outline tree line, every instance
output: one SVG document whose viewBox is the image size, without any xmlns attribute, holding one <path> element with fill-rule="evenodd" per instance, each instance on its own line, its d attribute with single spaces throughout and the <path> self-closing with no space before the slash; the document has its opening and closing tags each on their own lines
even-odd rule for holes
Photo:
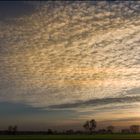
<svg viewBox="0 0 140 140">
<path fill-rule="evenodd" d="M 97 126 L 97 124 L 95 120 L 93 118 L 92 120 L 86 121 L 83 126 L 87 133 L 91 134 L 94 133 L 114 133 L 115 127 L 111 125 L 106 127 L 107 128 L 103 129 L 95 130 Z M 124 129 L 121 130 L 121 133 L 135 133 L 133 134 L 138 133 L 139 133 L 140 129 L 140 126 L 138 125 L 132 125 L 128 128 Z"/>
<path fill-rule="evenodd" d="M 96 130 L 97 126 L 97 122 L 93 119 L 86 121 L 83 125 L 84 131 L 78 130 L 75 131 L 72 129 L 62 131 L 58 131 L 50 129 L 49 129 L 46 131 L 18 131 L 18 127 L 17 125 L 13 126 L 10 125 L 7 130 L 0 131 L 0 135 L 20 135 L 24 134 L 25 136 L 27 134 L 31 135 L 36 134 L 34 135 L 39 134 L 39 135 L 41 134 L 48 135 L 46 134 L 50 135 L 63 134 L 69 134 L 67 135 L 74 134 L 111 134 L 115 133 L 115 127 L 111 125 L 110 125 L 105 128 Z M 131 125 L 130 127 L 126 129 L 122 129 L 119 133 L 126 134 L 132 133 L 130 134 L 135 134 L 140 132 L 140 126 L 138 125 Z"/>
</svg>

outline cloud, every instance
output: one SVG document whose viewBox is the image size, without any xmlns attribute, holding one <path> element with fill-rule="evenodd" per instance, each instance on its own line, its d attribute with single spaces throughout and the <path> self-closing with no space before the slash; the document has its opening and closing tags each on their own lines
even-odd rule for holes
<svg viewBox="0 0 140 140">
<path fill-rule="evenodd" d="M 43 2 L 31 15 L 20 17 L 14 20 L 15 24 L 0 22 L 0 74 L 0 100 L 2 100 L 13 102 L 20 102 L 31 105 L 34 107 L 41 107 L 46 108 L 51 107 L 68 108 L 81 106 L 82 104 L 87 105 L 96 105 L 115 104 L 126 102 L 132 104 L 139 101 L 139 95 L 128 97 L 126 91 L 140 87 L 140 67 L 139 63 L 140 57 L 140 46 L 139 48 L 140 39 L 139 1 L 126 2 L 116 1 L 110 3 L 110 10 L 109 7 L 109 3 L 105 1 L 96 3 L 86 2 L 65 2 Z"/>
<path fill-rule="evenodd" d="M 90 100 L 83 102 L 78 102 L 70 104 L 66 104 L 54 105 L 50 106 L 50 108 L 61 108 L 59 109 L 63 108 L 61 109 L 66 108 L 70 108 L 89 106 L 89 105 L 96 106 L 96 107 L 99 106 L 110 104 L 119 104 L 117 103 L 121 104 L 130 103 L 140 102 L 140 97 L 135 96 L 133 97 L 123 97 L 117 98 L 119 97 L 114 98 L 110 98 L 96 99 Z"/>
</svg>

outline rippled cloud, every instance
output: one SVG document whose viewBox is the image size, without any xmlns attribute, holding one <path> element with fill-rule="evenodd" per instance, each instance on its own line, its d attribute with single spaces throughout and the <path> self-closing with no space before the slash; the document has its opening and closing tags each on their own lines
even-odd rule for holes
<svg viewBox="0 0 140 140">
<path fill-rule="evenodd" d="M 47 108 L 51 107 L 66 108 L 80 107 L 83 105 L 110 105 L 115 107 L 115 104 L 126 102 L 132 105 L 139 101 L 140 75 L 140 1 L 116 1 L 112 2 L 102 1 L 69 2 L 71 1 L 63 2 L 50 2 L 33 3 L 36 7 L 35 11 L 31 14 L 13 18 L 7 20 L 9 21 L 6 25 L 6 21 L 0 21 L 0 93 L 0 100 L 15 102 L 20 102 L 31 105 L 35 107 L 43 107 Z M 138 89 L 136 94 L 128 93 L 134 89 Z"/>
</svg>

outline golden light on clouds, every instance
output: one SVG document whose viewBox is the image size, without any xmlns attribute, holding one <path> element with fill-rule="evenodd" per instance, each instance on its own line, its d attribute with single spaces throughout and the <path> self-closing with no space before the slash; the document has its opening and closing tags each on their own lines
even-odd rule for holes
<svg viewBox="0 0 140 140">
<path fill-rule="evenodd" d="M 111 6 L 111 11 L 107 10 L 108 2 L 100 2 L 96 5 L 92 4 L 89 2 L 76 2 L 72 3 L 62 2 L 63 4 L 56 2 L 56 6 L 52 11 L 50 7 L 51 3 L 44 3 L 33 13 L 29 16 L 21 17 L 13 20 L 14 23 L 4 24 L 0 21 L 0 35 L 2 47 L 1 46 L 0 61 L 1 64 L 0 69 L 0 99 L 5 100 L 19 102 L 21 101 L 26 104 L 34 106 L 47 108 L 56 105 L 70 104 L 80 102 L 84 103 L 90 100 L 112 98 L 126 98 L 130 96 L 133 97 L 140 98 L 139 94 L 133 95 L 134 94 L 128 95 L 128 91 L 140 88 L 140 26 L 140 17 L 136 5 L 140 4 L 139 2 L 132 2 L 132 9 L 129 9 L 127 0 L 126 2 L 117 4 L 114 2 Z M 118 9 L 121 7 L 123 8 L 121 13 L 127 14 L 123 17 Z M 139 101 L 133 99 L 134 103 Z M 132 13 L 133 17 L 128 16 Z"/>
</svg>

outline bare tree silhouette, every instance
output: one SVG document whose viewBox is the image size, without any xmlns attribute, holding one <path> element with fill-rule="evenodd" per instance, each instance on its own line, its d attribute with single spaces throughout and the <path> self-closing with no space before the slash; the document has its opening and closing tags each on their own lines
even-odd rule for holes
<svg viewBox="0 0 140 140">
<path fill-rule="evenodd" d="M 17 134 L 16 133 L 18 129 L 19 128 L 15 125 L 13 128 L 13 134 Z"/>
<path fill-rule="evenodd" d="M 8 126 L 8 133 L 11 134 L 12 134 L 12 126 L 10 126 L 12 125 Z"/>
<path fill-rule="evenodd" d="M 83 126 L 85 129 L 91 133 L 94 131 L 97 125 L 95 120 L 93 119 L 89 121 L 86 121 L 84 125 Z"/>
<path fill-rule="evenodd" d="M 93 129 L 94 131 L 97 125 L 95 120 L 93 119 L 89 122 L 90 124 L 90 131 L 93 132 Z"/>
<path fill-rule="evenodd" d="M 83 126 L 86 131 L 89 131 L 89 120 L 88 122 L 87 120 Z"/>
<path fill-rule="evenodd" d="M 16 134 L 16 133 L 18 129 L 19 128 L 15 125 L 16 126 L 11 126 L 11 124 L 8 128 L 8 133 L 11 134 Z"/>
</svg>

